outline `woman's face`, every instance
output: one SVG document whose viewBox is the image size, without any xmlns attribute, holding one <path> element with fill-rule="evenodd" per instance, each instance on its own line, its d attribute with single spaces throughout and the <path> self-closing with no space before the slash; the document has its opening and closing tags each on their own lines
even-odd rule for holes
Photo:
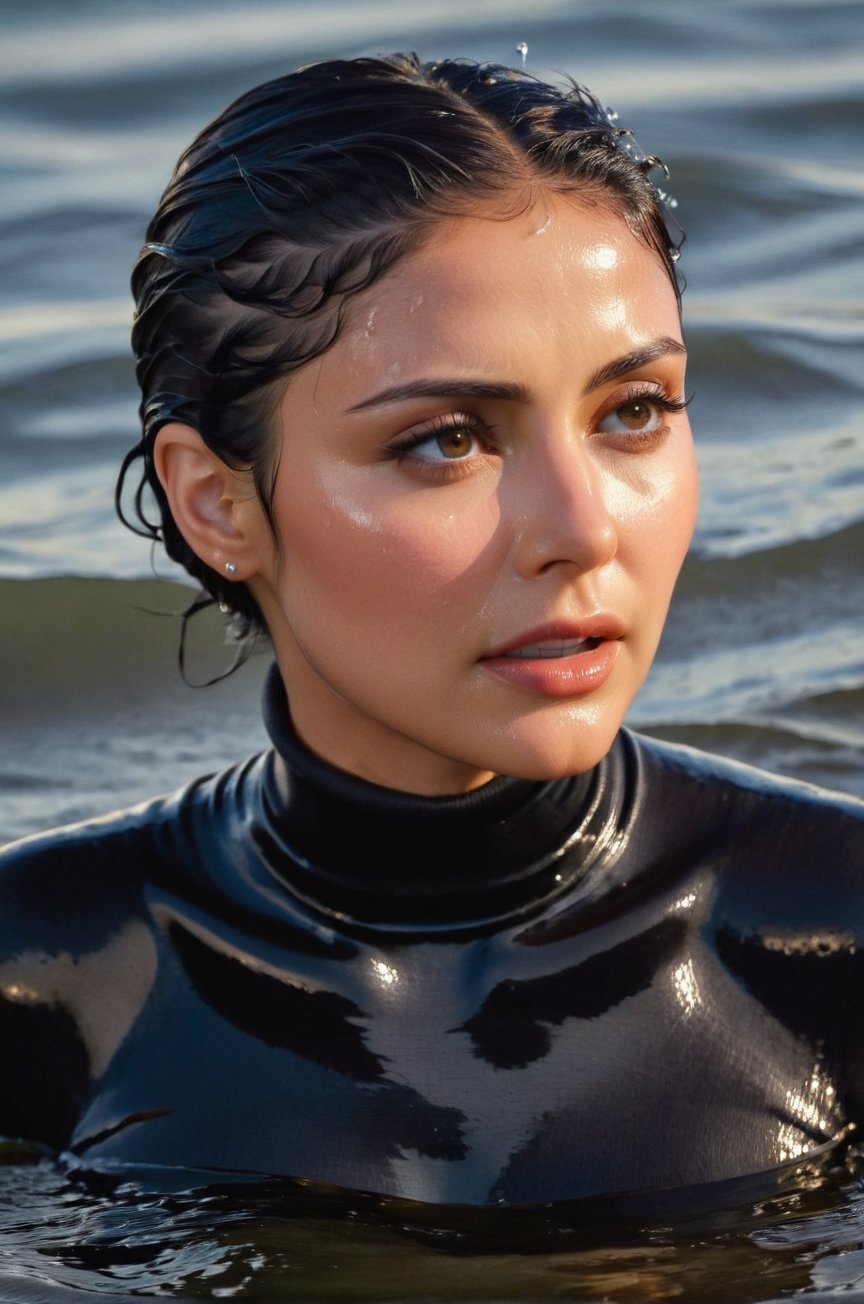
<svg viewBox="0 0 864 1304">
<path fill-rule="evenodd" d="M 684 393 L 684 356 L 675 295 L 660 261 L 613 212 L 545 196 L 529 212 L 504 220 L 481 216 L 443 221 L 426 245 L 353 301 L 344 330 L 333 348 L 290 378 L 281 408 L 281 456 L 273 504 L 279 547 L 261 530 L 252 587 L 268 623 L 299 734 L 324 759 L 375 782 L 426 794 L 464 791 L 499 773 L 543 779 L 586 770 L 605 754 L 650 666 L 695 518 L 697 483 L 687 415 L 676 407 Z"/>
</svg>

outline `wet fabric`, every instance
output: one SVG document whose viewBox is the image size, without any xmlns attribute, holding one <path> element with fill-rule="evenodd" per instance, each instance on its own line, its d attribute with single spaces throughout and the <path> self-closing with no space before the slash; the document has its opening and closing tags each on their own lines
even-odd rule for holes
<svg viewBox="0 0 864 1304">
<path fill-rule="evenodd" d="M 382 789 L 329 767 L 309 753 L 292 734 L 281 681 L 273 670 L 264 703 L 273 749 L 167 799 L 15 844 L 4 854 L 0 879 L 0 1131 L 45 1142 L 94 1166 L 165 1165 L 220 1172 L 285 1175 L 418 1200 L 452 1203 L 539 1202 L 721 1181 L 790 1164 L 864 1121 L 864 1059 L 859 1025 L 864 983 L 864 804 L 622 730 L 608 756 L 590 774 L 546 784 L 503 777 L 464 797 L 422 798 Z"/>
</svg>

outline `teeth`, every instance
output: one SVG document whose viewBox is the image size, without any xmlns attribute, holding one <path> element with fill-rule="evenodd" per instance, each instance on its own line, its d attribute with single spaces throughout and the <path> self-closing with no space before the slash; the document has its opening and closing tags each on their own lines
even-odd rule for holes
<svg viewBox="0 0 864 1304">
<path fill-rule="evenodd" d="M 563 641 L 547 641 L 531 645 L 525 645 L 506 654 L 508 658 L 521 659 L 548 659 L 568 657 L 591 649 L 599 643 L 598 639 L 590 638 L 581 640 Z"/>
</svg>

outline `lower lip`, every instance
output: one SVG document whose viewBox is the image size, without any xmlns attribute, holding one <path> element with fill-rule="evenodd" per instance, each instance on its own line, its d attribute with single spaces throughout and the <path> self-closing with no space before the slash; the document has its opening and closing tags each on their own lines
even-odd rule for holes
<svg viewBox="0 0 864 1304">
<path fill-rule="evenodd" d="M 485 659 L 480 663 L 489 673 L 515 687 L 550 697 L 568 697 L 590 693 L 601 687 L 610 675 L 618 652 L 619 644 L 618 640 L 605 640 L 591 650 L 560 658 L 524 658 L 496 657 Z"/>
</svg>

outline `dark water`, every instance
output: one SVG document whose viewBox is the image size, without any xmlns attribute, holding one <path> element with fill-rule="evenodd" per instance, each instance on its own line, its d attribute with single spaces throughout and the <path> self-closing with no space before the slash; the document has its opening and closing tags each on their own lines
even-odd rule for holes
<svg viewBox="0 0 864 1304">
<path fill-rule="evenodd" d="M 856 1288 L 864 1284 L 864 1198 L 852 1159 L 791 1170 L 778 1190 L 755 1200 L 747 1184 L 725 1186 L 720 1202 L 697 1192 L 664 1208 L 662 1199 L 487 1210 L 440 1208 L 287 1182 L 203 1186 L 184 1192 L 161 1189 L 129 1180 L 65 1173 L 48 1163 L 0 1168 L 0 1299 L 80 1304 L 83 1284 L 94 1298 L 129 1301 L 143 1294 L 185 1299 L 529 1301 L 650 1301 L 676 1298 L 722 1304 L 732 1301 L 772 1301 L 806 1291 L 806 1299 L 861 1298 Z"/>
<path fill-rule="evenodd" d="M 570 73 L 589 83 L 670 166 L 680 219 L 687 229 L 685 309 L 704 490 L 701 520 L 657 665 L 631 717 L 648 730 L 864 795 L 864 645 L 862 641 L 864 522 L 862 143 L 864 136 L 864 4 L 839 0 L 530 0 L 430 0 L 412 7 L 387 0 L 231 4 L 204 0 L 6 0 L 0 71 L 0 237 L 0 406 L 0 713 L 9 741 L 0 755 L 0 837 L 128 803 L 233 760 L 262 743 L 256 700 L 266 657 L 255 659 L 232 683 L 195 694 L 176 677 L 177 622 L 168 614 L 189 600 L 168 563 L 158 560 L 114 522 L 110 496 L 118 458 L 135 436 L 136 402 L 128 350 L 127 278 L 146 220 L 179 150 L 203 122 L 248 85 L 317 57 L 401 48 L 513 62 L 518 41 L 529 42 L 528 70 Z M 558 1214 L 458 1216 L 286 1188 L 168 1196 L 91 1185 L 52 1166 L 11 1163 L 0 1172 L 0 1299 L 52 1299 L 143 1293 L 200 1298 L 770 1300 L 796 1294 L 864 1299 L 864 1198 L 852 1171 L 801 1177 L 795 1189 L 755 1203 L 742 1189 L 724 1213 L 622 1223 L 602 1210 Z M 214 628 L 198 632 L 194 665 L 205 679 L 228 653 Z"/>
</svg>

